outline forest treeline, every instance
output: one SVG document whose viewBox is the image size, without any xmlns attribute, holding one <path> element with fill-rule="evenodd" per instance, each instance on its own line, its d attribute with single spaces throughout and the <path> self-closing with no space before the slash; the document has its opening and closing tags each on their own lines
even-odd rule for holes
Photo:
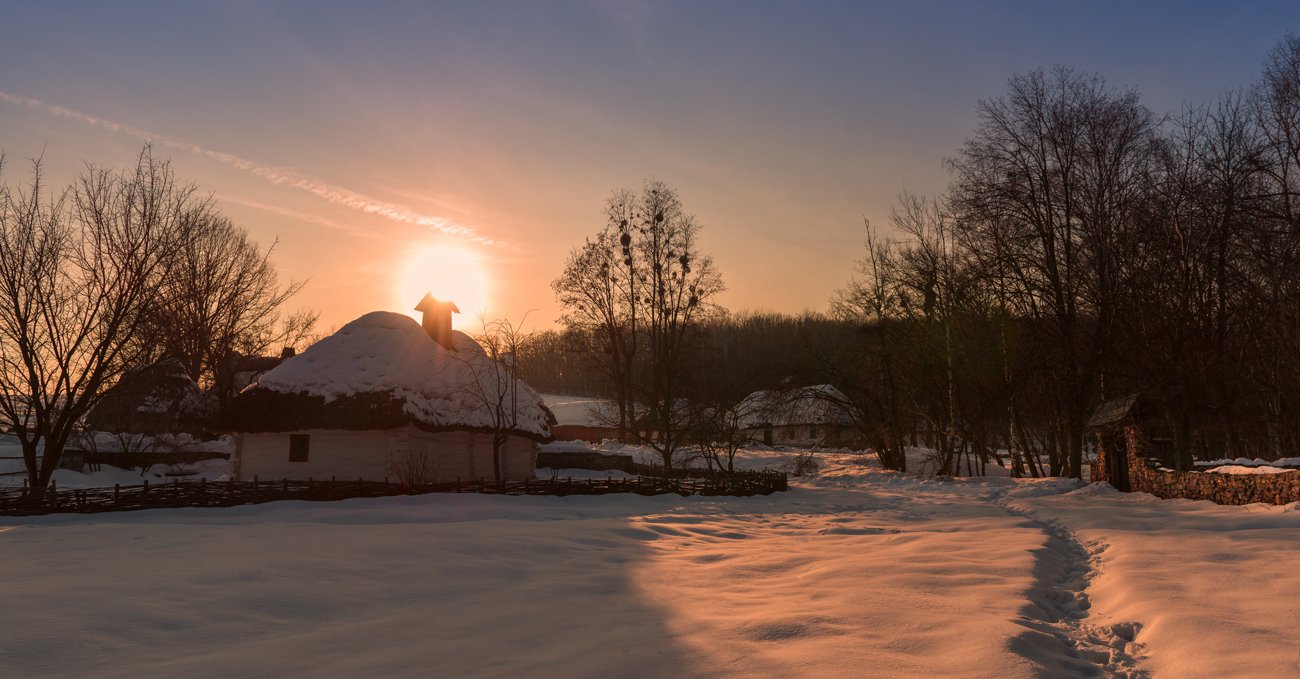
<svg viewBox="0 0 1300 679">
<path fill-rule="evenodd" d="M 796 382 L 831 381 L 854 400 L 882 462 L 902 468 L 903 446 L 922 439 L 952 463 L 965 454 L 987 459 L 1001 449 L 1017 474 L 1081 475 L 1087 415 L 1103 400 L 1138 392 L 1151 402 L 1172 436 L 1176 466 L 1185 467 L 1197 456 L 1275 456 L 1300 450 L 1300 138 L 1300 40 L 1289 35 L 1267 55 L 1258 81 L 1174 113 L 1158 114 L 1145 106 L 1136 90 L 1113 87 L 1102 76 L 1059 67 L 1012 76 L 1002 95 L 977 102 L 978 125 L 947 162 L 952 180 L 945 194 L 900 196 L 886 228 L 868 223 L 864 254 L 854 277 L 832 300 L 830 316 L 704 313 L 680 333 L 696 350 L 678 356 L 684 371 L 673 397 L 724 392 L 736 399 L 749 389 Z M 590 341 L 594 326 L 569 317 L 562 331 L 542 333 L 524 365 L 529 381 L 546 390 L 610 395 L 609 346 Z"/>
</svg>

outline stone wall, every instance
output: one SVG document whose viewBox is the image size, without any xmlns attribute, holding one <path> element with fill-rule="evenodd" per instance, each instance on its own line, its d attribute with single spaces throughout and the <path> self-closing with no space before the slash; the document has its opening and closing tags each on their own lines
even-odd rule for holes
<svg viewBox="0 0 1300 679">
<path fill-rule="evenodd" d="M 1124 430 L 1130 486 L 1133 491 L 1146 492 L 1161 498 L 1180 498 L 1212 501 L 1220 504 L 1237 505 L 1256 503 L 1284 504 L 1300 501 L 1300 471 L 1265 474 L 1233 475 L 1191 471 L 1183 472 L 1169 470 L 1150 457 L 1151 442 L 1139 427 L 1129 426 Z M 1098 458 L 1092 465 L 1093 481 L 1110 481 L 1106 474 L 1106 456 L 1115 452 L 1100 444 Z"/>
</svg>

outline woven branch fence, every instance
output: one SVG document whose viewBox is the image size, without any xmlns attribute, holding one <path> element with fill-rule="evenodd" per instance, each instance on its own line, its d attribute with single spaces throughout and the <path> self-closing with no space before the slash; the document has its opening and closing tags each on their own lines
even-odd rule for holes
<svg viewBox="0 0 1300 679">
<path fill-rule="evenodd" d="M 354 498 L 366 498 L 435 493 L 470 493 L 512 495 L 599 495 L 615 493 L 732 496 L 764 495 L 788 489 L 785 473 L 765 470 L 690 477 L 665 477 L 641 476 L 623 479 L 587 479 L 555 478 L 499 483 L 483 481 L 412 485 L 361 480 L 340 480 L 218 481 L 185 481 L 80 489 L 60 489 L 55 486 L 42 490 L 15 488 L 0 491 L 0 516 L 25 516 L 58 513 L 94 513 L 158 508 L 227 507 L 284 500 L 333 501 Z"/>
</svg>

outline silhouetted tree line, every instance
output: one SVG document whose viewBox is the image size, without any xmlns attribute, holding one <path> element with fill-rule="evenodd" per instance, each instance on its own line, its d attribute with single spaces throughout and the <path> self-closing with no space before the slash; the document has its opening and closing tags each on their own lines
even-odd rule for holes
<svg viewBox="0 0 1300 679">
<path fill-rule="evenodd" d="M 1081 475 L 1087 417 L 1100 401 L 1139 392 L 1155 404 L 1173 440 L 1176 466 L 1187 467 L 1195 457 L 1233 455 L 1273 457 L 1300 450 L 1300 86 L 1300 39 L 1287 36 L 1268 56 L 1258 83 L 1170 115 L 1157 115 L 1143 105 L 1137 91 L 1112 87 L 1099 75 L 1058 68 L 1012 76 L 1004 95 L 977 103 L 978 125 L 949 163 L 952 178 L 947 194 L 932 197 L 904 195 L 894 205 L 888 234 L 867 224 L 866 252 L 852 281 L 832 299 L 832 317 L 757 314 L 702 317 L 687 334 L 694 349 L 677 357 L 682 376 L 676 395 L 721 403 L 782 382 L 834 382 L 864 412 L 868 438 L 886 466 L 905 468 L 904 446 L 922 444 L 936 448 L 948 473 L 976 473 L 995 459 L 1020 475 Z M 598 336 L 618 325 L 569 318 L 563 331 L 543 333 L 526 363 L 528 381 L 546 390 L 617 396 L 619 343 L 633 341 L 635 334 Z M 620 231 L 609 228 L 574 254 L 607 251 L 618 268 Z M 560 288 L 562 304 L 573 311 L 575 293 L 618 286 Z"/>
<path fill-rule="evenodd" d="M 853 323 L 810 312 L 800 315 L 771 312 L 720 312 L 697 327 L 696 354 L 691 357 L 690 394 L 711 391 L 719 400 L 735 402 L 757 389 L 777 387 L 785 382 L 802 384 L 835 374 L 828 367 L 825 355 L 827 347 L 852 336 Z M 588 351 L 591 341 L 582 337 L 578 331 L 560 329 L 535 333 L 521 355 L 520 369 L 525 381 L 542 392 L 594 396 L 610 396 L 607 380 Z"/>
<path fill-rule="evenodd" d="M 1151 398 L 1173 439 L 1176 465 L 1186 468 L 1196 456 L 1243 455 L 1273 457 L 1300 449 L 1300 53 L 1300 40 L 1288 36 L 1268 55 L 1259 83 L 1173 115 L 1159 117 L 1142 105 L 1136 91 L 1112 88 L 1101 76 L 1060 68 L 1011 77 L 1005 95 L 978 103 L 978 127 L 949 162 L 953 177 L 947 195 L 930 198 L 904 195 L 891 216 L 898 235 L 888 238 L 868 226 L 867 253 L 854 280 L 835 300 L 838 316 L 862 323 L 862 360 L 877 415 L 884 418 L 880 445 L 898 450 L 919 428 L 954 466 L 962 455 L 987 459 L 998 448 L 1009 450 L 1012 467 L 1023 473 L 1081 474 L 1085 421 L 1099 401 L 1136 392 Z"/>
</svg>

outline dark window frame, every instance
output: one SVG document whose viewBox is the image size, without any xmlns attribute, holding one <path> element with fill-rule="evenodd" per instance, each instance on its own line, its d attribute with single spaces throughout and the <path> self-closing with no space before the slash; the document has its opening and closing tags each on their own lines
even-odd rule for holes
<svg viewBox="0 0 1300 679">
<path fill-rule="evenodd" d="M 310 447 L 310 436 L 307 434 L 289 434 L 289 462 L 305 462 L 309 461 Z"/>
</svg>

